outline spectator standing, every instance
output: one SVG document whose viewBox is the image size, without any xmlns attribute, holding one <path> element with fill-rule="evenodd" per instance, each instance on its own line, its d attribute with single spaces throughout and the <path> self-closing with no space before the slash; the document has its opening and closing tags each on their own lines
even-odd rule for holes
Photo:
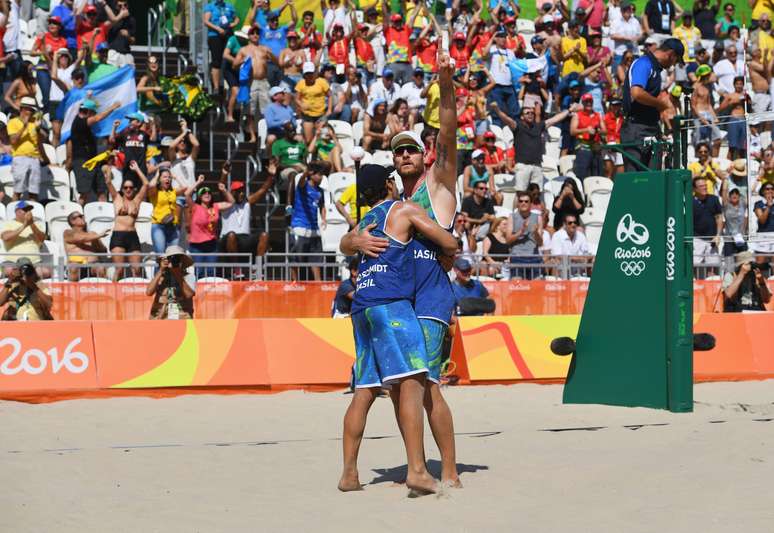
<svg viewBox="0 0 774 533">
<path fill-rule="evenodd" d="M 622 18 L 611 27 L 612 38 L 615 45 L 613 66 L 618 65 L 621 61 L 625 52 L 629 51 L 633 53 L 637 53 L 637 45 L 642 36 L 642 28 L 639 21 L 633 14 L 633 5 L 626 0 L 621 5 Z M 581 67 L 578 72 L 585 70 Z"/>
<path fill-rule="evenodd" d="M 221 211 L 229 209 L 234 205 L 234 199 L 224 183 L 219 183 L 218 187 L 225 201 L 215 202 L 210 188 L 202 185 L 205 179 L 201 174 L 196 182 L 185 190 L 186 205 L 190 212 L 190 234 L 188 238 L 189 248 L 193 255 L 193 261 L 198 264 L 208 264 L 217 263 L 219 257 L 216 255 L 218 238 L 217 232 Z M 205 276 L 214 276 L 214 269 L 208 267 L 203 271 Z M 196 188 L 196 200 L 192 199 Z"/>
<path fill-rule="evenodd" d="M 489 71 L 495 84 L 488 94 L 489 104 L 495 104 L 509 117 L 517 116 L 518 108 L 517 96 L 513 86 L 511 72 L 508 63 L 516 59 L 514 53 L 506 47 L 506 30 L 501 27 L 497 27 L 494 37 L 494 41 L 486 52 L 486 56 L 490 61 Z M 498 112 L 492 121 L 502 128 L 506 123 Z"/>
<path fill-rule="evenodd" d="M 723 212 L 724 224 L 723 233 L 725 240 L 723 247 L 723 256 L 728 257 L 737 253 L 748 249 L 747 245 L 744 240 L 744 236 L 747 232 L 748 222 L 746 198 L 743 199 L 738 188 L 729 181 L 724 182 L 723 191 Z"/>
<path fill-rule="evenodd" d="M 228 97 L 225 122 L 230 123 L 235 122 L 234 114 L 239 90 L 239 71 L 235 66 L 237 56 L 242 47 L 248 42 L 248 34 L 243 30 L 238 30 L 228 38 L 223 54 L 222 74 L 225 82 L 228 86 Z"/>
<path fill-rule="evenodd" d="M 342 281 L 337 289 L 332 308 L 332 318 L 345 318 L 350 315 L 352 302 L 356 288 L 356 281 L 358 272 L 359 258 L 351 258 L 348 263 L 348 268 L 350 277 Z"/>
<path fill-rule="evenodd" d="M 724 171 L 720 167 L 717 161 L 710 156 L 710 150 L 709 146 L 705 141 L 696 145 L 696 150 L 697 160 L 689 163 L 688 168 L 691 172 L 693 178 L 701 177 L 706 179 L 706 189 L 708 194 L 716 195 L 720 190 L 721 185 L 726 176 Z"/>
<path fill-rule="evenodd" d="M 163 257 L 159 258 L 159 269 L 146 288 L 146 295 L 153 297 L 149 319 L 166 319 L 173 320 L 194 318 L 194 309 L 193 300 L 196 289 L 196 276 L 190 271 L 193 261 L 180 246 L 172 245 L 165 250 Z"/>
<path fill-rule="evenodd" d="M 577 107 L 573 106 L 569 109 L 560 112 L 545 121 L 536 121 L 534 108 L 522 108 L 520 119 L 514 120 L 494 103 L 489 106 L 497 115 L 504 124 L 513 130 L 516 161 L 515 177 L 517 190 L 526 190 L 529 183 L 536 183 L 541 186 L 543 181 L 542 160 L 544 149 L 543 137 L 547 128 L 566 119 Z"/>
<path fill-rule="evenodd" d="M 404 24 L 403 16 L 399 13 L 389 14 L 389 7 L 387 1 L 382 2 L 383 17 L 385 21 L 390 20 L 390 25 L 384 28 L 384 36 L 386 43 L 386 66 L 395 74 L 396 82 L 400 85 L 407 83 L 411 80 L 412 71 L 410 53 L 410 38 L 414 22 L 420 10 L 414 10 L 408 25 Z"/>
<path fill-rule="evenodd" d="M 582 180 L 589 176 L 600 176 L 602 172 L 602 143 L 607 134 L 606 125 L 601 115 L 593 110 L 594 98 L 588 93 L 580 97 L 583 108 L 573 115 L 571 121 L 570 132 L 576 139 L 576 149 L 573 169 L 576 176 Z"/>
<path fill-rule="evenodd" d="M 716 40 L 716 35 L 715 29 L 717 16 L 720 8 L 720 0 L 715 0 L 715 5 L 710 5 L 709 0 L 695 0 L 693 7 L 693 12 L 696 25 L 701 33 L 701 38 L 705 40 Z"/>
<path fill-rule="evenodd" d="M 729 149 L 728 154 L 728 158 L 732 160 L 742 158 L 746 158 L 747 146 L 747 121 L 746 117 L 748 112 L 752 111 L 751 100 L 745 89 L 745 80 L 743 76 L 734 77 L 734 91 L 722 95 L 722 99 L 718 108 L 718 112 L 724 115 L 728 115 L 726 119 L 727 139 Z"/>
<path fill-rule="evenodd" d="M 165 96 L 160 87 L 160 74 L 158 58 L 155 56 L 150 56 L 147 63 L 148 69 L 146 73 L 141 77 L 137 87 L 139 109 L 145 112 L 161 110 L 163 104 L 162 100 Z"/>
<path fill-rule="evenodd" d="M 32 51 L 33 55 L 37 55 L 39 59 L 36 69 L 36 79 L 41 92 L 43 108 L 49 110 L 49 100 L 51 88 L 51 83 L 50 62 L 53 61 L 54 55 L 59 49 L 67 49 L 67 40 L 62 34 L 62 21 L 57 17 L 49 17 L 48 22 L 48 30 L 44 33 L 40 34 L 34 43 Z"/>
<path fill-rule="evenodd" d="M 113 255 L 112 259 L 115 266 L 114 270 L 113 281 L 118 281 L 122 275 L 124 270 L 123 264 L 129 262 L 133 277 L 141 277 L 140 257 L 141 245 L 136 229 L 136 222 L 141 204 L 145 198 L 148 190 L 148 182 L 144 175 L 135 162 L 129 164 L 135 168 L 135 172 L 141 180 L 142 185 L 138 192 L 133 180 L 127 178 L 122 180 L 121 191 L 116 191 L 112 182 L 112 174 L 111 165 L 115 156 L 112 156 L 107 164 L 102 166 L 103 178 L 114 205 L 114 224 L 108 248 Z M 123 254 L 131 254 L 127 256 Z"/>
<path fill-rule="evenodd" d="M 31 98 L 37 106 L 36 94 L 37 88 L 37 82 L 33 65 L 28 61 L 24 61 L 21 65 L 19 78 L 14 79 L 4 94 L 4 98 L 7 108 L 20 112 L 21 110 L 21 100 L 26 97 Z"/>
<path fill-rule="evenodd" d="M 51 22 L 51 17 L 55 17 L 61 24 L 61 34 L 67 39 L 66 47 L 71 50 L 75 50 L 78 48 L 76 38 L 76 19 L 79 10 L 75 9 L 73 0 L 62 0 L 57 6 L 52 9 L 48 21 Z M 13 51 L 6 46 L 6 52 Z M 17 3 L 11 0 L 11 5 Z"/>
<path fill-rule="evenodd" d="M 732 26 L 739 28 L 743 25 L 735 19 L 735 8 L 734 4 L 730 2 L 726 2 L 723 6 L 723 15 L 717 19 L 717 23 L 715 27 L 715 31 L 718 38 L 727 38 L 729 33 L 729 28 Z"/>
<path fill-rule="evenodd" d="M 333 101 L 329 98 L 330 92 L 330 87 L 326 80 L 318 76 L 315 65 L 310 62 L 305 62 L 302 68 L 303 78 L 295 87 L 296 97 L 296 104 L 301 113 L 304 141 L 309 144 L 314 134 L 315 122 L 331 112 Z M 328 102 L 326 107 L 326 98 Z"/>
<path fill-rule="evenodd" d="M 771 109 L 772 103 L 772 97 L 770 93 L 770 79 L 773 75 L 771 69 L 770 53 L 767 53 L 765 59 L 762 51 L 759 47 L 753 46 L 751 54 L 751 59 L 748 65 L 752 87 L 752 100 L 753 112 L 758 113 L 762 113 Z"/>
<path fill-rule="evenodd" d="M 761 188 L 760 193 L 763 199 L 758 201 L 754 204 L 754 211 L 758 224 L 758 233 L 762 240 L 753 244 L 754 251 L 760 254 L 768 254 L 768 257 L 758 257 L 758 263 L 767 263 L 771 261 L 771 256 L 774 252 L 774 220 L 774 184 L 766 182 Z"/>
<path fill-rule="evenodd" d="M 255 143 L 257 139 L 256 128 L 256 122 L 266 110 L 270 102 L 270 85 L 267 78 L 268 74 L 268 66 L 270 62 L 277 61 L 270 50 L 266 47 L 259 44 L 260 27 L 252 26 L 248 31 L 248 43 L 239 50 L 234 61 L 234 68 L 238 70 L 240 81 L 240 88 L 243 88 L 242 83 L 244 77 L 246 87 L 249 80 L 249 98 L 246 112 L 247 118 L 247 127 L 250 137 L 248 143 Z"/>
<path fill-rule="evenodd" d="M 463 195 L 466 197 L 473 195 L 475 187 L 480 183 L 486 184 L 490 189 L 494 191 L 494 180 L 492 175 L 485 163 L 486 153 L 482 150 L 478 149 L 473 151 L 471 158 L 471 164 L 466 166 L 463 173 Z M 503 199 L 500 196 L 500 201 Z"/>
<path fill-rule="evenodd" d="M 47 164 L 48 160 L 42 146 L 43 138 L 37 119 L 33 116 L 37 111 L 37 105 L 35 99 L 31 97 L 23 97 L 20 102 L 20 115 L 8 120 L 7 129 L 13 158 L 11 168 L 13 179 L 14 200 L 18 200 L 26 193 L 30 199 L 37 199 L 41 186 L 41 161 Z"/>
<path fill-rule="evenodd" d="M 655 39 L 657 45 L 670 37 L 674 29 L 674 22 L 678 13 L 678 8 L 672 0 L 648 0 L 644 10 L 644 16 L 642 21 L 643 29 L 647 34 Z"/>
<path fill-rule="evenodd" d="M 288 193 L 288 204 L 292 206 L 290 226 L 295 241 L 291 251 L 296 254 L 313 254 L 322 252 L 321 229 L 326 225 L 324 199 L 320 185 L 323 175 L 323 168 L 320 162 L 313 161 L 302 175 L 296 184 L 290 183 Z M 321 260 L 321 256 L 309 255 L 300 255 L 295 257 L 295 263 L 312 263 L 311 269 L 314 281 L 321 281 L 320 268 L 318 264 Z M 300 280 L 298 267 L 294 267 L 291 271 L 291 276 L 294 281 Z"/>
<path fill-rule="evenodd" d="M 722 214 L 722 208 L 716 195 L 707 193 L 707 179 L 701 176 L 693 178 L 694 197 L 693 202 L 693 224 L 695 236 L 693 240 L 694 254 L 694 265 L 704 264 L 709 265 L 716 264 L 723 232 L 724 224 Z"/>
<path fill-rule="evenodd" d="M 693 85 L 693 91 L 690 102 L 692 112 L 695 117 L 694 121 L 696 129 L 693 140 L 698 144 L 705 143 L 712 143 L 712 152 L 715 156 L 719 153 L 720 145 L 723 134 L 717 125 L 718 119 L 713 103 L 712 90 L 713 90 L 712 71 L 709 65 L 702 65 L 695 72 L 697 80 Z"/>
<path fill-rule="evenodd" d="M 7 277 L 8 278 L 0 292 L 0 305 L 8 304 L 0 320 L 5 321 L 21 321 L 54 320 L 51 312 L 53 300 L 46 288 L 40 284 L 40 277 L 30 259 L 26 257 L 21 257 L 16 262 Z"/>
<path fill-rule="evenodd" d="M 170 171 L 175 182 L 179 184 L 181 188 L 192 186 L 195 182 L 195 168 L 200 148 L 200 144 L 198 139 L 194 133 L 188 128 L 187 121 L 184 119 L 179 121 L 180 131 L 178 136 L 173 140 L 168 148 L 167 158 L 170 163 Z"/>
<path fill-rule="evenodd" d="M 269 239 L 267 231 L 251 231 L 251 214 L 252 206 L 263 200 L 271 189 L 277 172 L 276 164 L 270 162 L 267 168 L 267 178 L 258 190 L 248 196 L 244 182 L 236 180 L 231 182 L 231 192 L 235 200 L 231 207 L 221 212 L 221 230 L 218 250 L 222 253 L 249 253 L 253 256 L 263 256 L 268 250 Z M 220 183 L 225 184 L 228 177 L 228 171 L 224 169 L 221 173 Z"/>
<path fill-rule="evenodd" d="M 107 43 L 103 42 L 93 48 L 90 44 L 84 48 L 85 54 L 85 66 L 88 76 L 88 82 L 93 83 L 115 72 L 119 68 L 108 63 L 109 47 Z M 94 60 L 91 50 L 96 50 L 97 60 Z"/>
<path fill-rule="evenodd" d="M 162 255 L 168 246 L 178 245 L 180 236 L 179 225 L 180 221 L 177 206 L 177 196 L 185 192 L 184 187 L 177 190 L 173 187 L 172 176 L 169 168 L 160 168 L 148 184 L 149 198 L 153 206 L 151 233 L 153 244 L 154 252 Z"/>
<path fill-rule="evenodd" d="M 765 311 L 765 305 L 771 301 L 771 293 L 759 265 L 755 262 L 753 252 L 743 251 L 734 255 L 735 265 L 735 272 L 726 272 L 723 278 L 722 287 L 724 298 L 724 312 Z"/>
<path fill-rule="evenodd" d="M 128 0 L 120 0 L 115 4 L 117 13 L 111 27 L 108 32 L 107 41 L 109 50 L 107 60 L 109 64 L 119 68 L 128 65 L 134 65 L 134 59 L 131 48 L 135 41 L 135 37 L 137 33 L 137 24 L 134 16 L 130 14 Z"/>
<path fill-rule="evenodd" d="M 214 0 L 204 6 L 203 15 L 203 22 L 207 29 L 207 41 L 210 54 L 210 72 L 213 90 L 217 92 L 221 91 L 221 68 L 225 46 L 233 28 L 239 24 L 240 20 L 233 5 L 223 0 Z"/>
<path fill-rule="evenodd" d="M 290 8 L 291 18 L 291 26 L 279 27 L 279 14 L 276 12 L 269 13 L 267 17 L 268 21 L 268 26 L 261 27 L 260 40 L 260 44 L 267 47 L 271 52 L 271 60 L 267 66 L 268 70 L 267 75 L 269 82 L 272 86 L 279 84 L 282 78 L 282 69 L 280 68 L 278 59 L 283 49 L 287 48 L 287 36 L 291 28 L 295 27 L 298 19 L 294 4 L 292 0 L 284 4 Z"/>
<path fill-rule="evenodd" d="M 33 205 L 21 199 L 16 205 L 14 211 L 14 218 L 3 223 L 0 235 L 4 245 L 6 254 L 2 261 L 15 262 L 23 258 L 29 258 L 32 264 L 37 266 L 38 274 L 43 277 L 50 275 L 50 270 L 39 267 L 42 261 L 41 248 L 46 237 L 44 232 L 39 229 L 33 218 Z M 9 278 L 11 273 L 8 265 L 4 264 L 5 268 L 4 275 Z"/>
<path fill-rule="evenodd" d="M 607 134 L 607 144 L 620 144 L 620 133 L 624 120 L 622 112 L 622 100 L 615 98 L 608 102 L 608 110 L 604 117 L 604 121 Z M 624 164 L 622 154 L 615 150 L 604 150 L 605 174 L 607 177 L 612 179 L 617 172 L 622 172 Z"/>
<path fill-rule="evenodd" d="M 71 124 L 71 135 L 67 142 L 67 158 L 64 166 L 75 173 L 76 189 L 79 195 L 78 202 L 84 206 L 92 194 L 96 196 L 97 201 L 105 202 L 107 198 L 105 184 L 101 174 L 101 170 L 96 166 L 90 169 L 83 167 L 85 163 L 97 155 L 97 141 L 92 129 L 95 124 L 109 116 L 112 112 L 121 107 L 121 103 L 117 102 L 100 113 L 96 102 L 90 99 L 86 99 L 81 103 L 78 113 Z"/>
<path fill-rule="evenodd" d="M 126 117 L 129 121 L 129 125 L 119 135 L 116 130 L 120 125 L 121 121 L 118 120 L 114 121 L 111 135 L 109 141 L 111 145 L 119 149 L 125 155 L 125 166 L 134 160 L 139 170 L 143 175 L 147 174 L 147 149 L 150 142 L 150 137 L 142 128 L 145 117 L 142 113 L 136 112 L 127 115 Z M 142 183 L 138 173 L 132 170 L 130 165 L 129 171 L 125 177 L 132 180 L 136 189 L 140 188 Z"/>
<path fill-rule="evenodd" d="M 739 55 L 736 46 L 732 44 L 726 47 L 725 52 L 725 57 L 721 60 L 715 63 L 713 70 L 717 80 L 716 88 L 721 94 L 734 92 L 734 79 L 741 76 L 744 80 L 745 72 L 745 62 Z"/>
<path fill-rule="evenodd" d="M 697 27 L 693 25 L 693 14 L 686 10 L 682 15 L 682 24 L 674 29 L 673 35 L 682 42 L 684 49 L 683 59 L 686 64 L 695 61 L 695 51 L 701 44 L 701 32 Z"/>
<path fill-rule="evenodd" d="M 528 192 L 519 192 L 516 200 L 517 206 L 507 223 L 506 234 L 506 244 L 510 247 L 509 251 L 511 267 L 511 277 L 516 277 L 524 279 L 534 279 L 540 275 L 540 270 L 533 265 L 541 263 L 542 259 L 538 254 L 538 250 L 543 244 L 543 220 L 539 214 L 532 212 L 532 198 Z"/>
<path fill-rule="evenodd" d="M 363 76 L 360 70 L 350 67 L 347 71 L 347 80 L 342 86 L 344 93 L 345 102 L 349 105 L 352 112 L 352 117 L 351 119 L 353 123 L 362 118 L 368 106 L 368 94 L 367 85 L 362 81 Z"/>
<path fill-rule="evenodd" d="M 68 263 L 82 266 L 69 268 L 69 281 L 76 282 L 82 277 L 95 276 L 105 278 L 107 270 L 103 267 L 86 267 L 88 265 L 100 262 L 100 258 L 94 254 L 106 254 L 107 250 L 101 240 L 109 234 L 111 230 L 106 230 L 101 233 L 87 231 L 85 218 L 83 214 L 76 211 L 68 215 L 67 221 L 70 228 L 65 230 L 62 236 Z"/>
</svg>

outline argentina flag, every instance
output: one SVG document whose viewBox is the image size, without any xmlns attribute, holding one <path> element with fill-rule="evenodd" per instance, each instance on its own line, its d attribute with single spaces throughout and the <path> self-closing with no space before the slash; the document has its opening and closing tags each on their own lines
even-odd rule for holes
<svg viewBox="0 0 774 533">
<path fill-rule="evenodd" d="M 65 143 L 70 137 L 72 123 L 78 112 L 80 105 L 91 91 L 91 99 L 97 102 L 100 111 L 109 107 L 115 102 L 119 102 L 121 106 L 101 121 L 95 124 L 92 129 L 96 137 L 105 137 L 110 135 L 114 120 L 122 120 L 128 114 L 137 110 L 137 94 L 135 80 L 135 70 L 133 66 L 124 66 L 113 73 L 85 86 L 80 89 L 74 88 L 67 92 L 63 100 L 57 108 L 56 118 L 62 120 L 61 143 Z"/>
</svg>

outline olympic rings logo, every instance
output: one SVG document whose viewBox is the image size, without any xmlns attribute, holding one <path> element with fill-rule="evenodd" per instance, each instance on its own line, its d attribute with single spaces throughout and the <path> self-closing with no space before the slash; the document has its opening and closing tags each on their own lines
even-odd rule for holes
<svg viewBox="0 0 774 533">
<path fill-rule="evenodd" d="M 644 261 L 624 261 L 620 263 L 620 268 L 623 273 L 628 277 L 632 276 L 636 277 L 642 274 L 646 268 L 646 265 Z"/>
<path fill-rule="evenodd" d="M 622 243 L 629 239 L 634 245 L 643 245 L 649 241 L 649 231 L 645 225 L 635 222 L 631 214 L 627 213 L 619 220 L 616 231 L 616 235 L 618 242 Z"/>
</svg>

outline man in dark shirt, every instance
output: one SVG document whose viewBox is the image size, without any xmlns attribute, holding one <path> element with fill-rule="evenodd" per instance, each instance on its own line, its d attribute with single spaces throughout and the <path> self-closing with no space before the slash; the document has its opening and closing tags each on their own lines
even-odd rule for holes
<svg viewBox="0 0 774 533">
<path fill-rule="evenodd" d="M 131 179 L 135 185 L 138 191 L 142 184 L 139 176 L 130 169 L 129 165 L 131 161 L 135 161 L 142 173 L 147 175 L 146 153 L 149 142 L 149 137 L 141 128 L 144 118 L 143 113 L 135 112 L 125 116 L 130 121 L 128 126 L 119 136 L 116 131 L 121 121 L 114 121 L 113 128 L 110 138 L 110 144 L 123 152 L 125 156 L 124 175 L 125 179 Z"/>
<path fill-rule="evenodd" d="M 543 182 L 542 159 L 545 143 L 543 134 L 547 128 L 563 121 L 574 108 L 563 111 L 544 121 L 536 122 L 534 108 L 525 107 L 521 108 L 521 118 L 515 120 L 502 111 L 498 106 L 496 102 L 492 102 L 489 107 L 499 116 L 503 123 L 513 131 L 516 166 L 516 190 L 526 190 L 530 183 L 538 183 L 542 188 Z"/>
<path fill-rule="evenodd" d="M 465 198 L 462 203 L 461 209 L 466 218 L 466 227 L 470 234 L 475 235 L 477 240 L 482 240 L 486 235 L 491 222 L 495 217 L 494 212 L 494 203 L 488 194 L 489 187 L 487 182 L 478 182 L 473 189 L 473 194 Z"/>
<path fill-rule="evenodd" d="M 348 267 L 350 272 L 350 278 L 342 281 L 337 290 L 333 304 L 332 314 L 333 318 L 341 318 L 349 316 L 356 287 L 356 280 L 358 271 L 359 261 L 357 257 L 350 259 Z"/>
<path fill-rule="evenodd" d="M 119 0 L 116 4 L 116 15 L 117 21 L 113 23 L 108 33 L 107 40 L 109 46 L 108 63 L 117 67 L 121 67 L 127 65 L 134 65 L 134 59 L 131 52 L 131 46 L 134 42 L 137 28 L 135 18 L 130 14 L 127 0 Z"/>
<path fill-rule="evenodd" d="M 71 135 L 67 142 L 67 153 L 66 168 L 74 172 L 76 180 L 76 188 L 79 195 L 79 203 L 83 205 L 90 200 L 88 196 L 92 193 L 96 194 L 98 201 L 106 201 L 106 186 L 98 166 L 91 170 L 83 167 L 84 163 L 97 155 L 97 146 L 96 139 L 91 129 L 93 125 L 104 119 L 122 105 L 118 102 L 99 113 L 96 101 L 86 99 L 81 104 L 78 113 L 72 122 Z"/>
<path fill-rule="evenodd" d="M 649 0 L 645 7 L 643 21 L 645 31 L 656 38 L 659 43 L 667 38 L 672 34 L 674 22 L 677 13 L 675 5 L 672 0 Z"/>
<path fill-rule="evenodd" d="M 708 0 L 696 0 L 693 7 L 694 21 L 696 27 L 700 30 L 702 39 L 707 40 L 714 40 L 716 37 L 715 27 L 720 6 L 720 0 L 716 0 L 715 5 L 710 6 Z"/>
<path fill-rule="evenodd" d="M 701 264 L 717 264 L 718 254 L 720 247 L 723 224 L 722 209 L 718 197 L 707 193 L 707 180 L 703 177 L 695 177 L 693 181 L 694 196 L 693 203 L 693 213 L 694 237 L 693 241 L 694 251 L 694 265 Z"/>
<path fill-rule="evenodd" d="M 626 118 L 621 130 L 621 143 L 631 145 L 624 150 L 627 154 L 648 167 L 651 162 L 650 147 L 644 147 L 643 138 L 660 136 L 659 125 L 660 112 L 665 110 L 670 106 L 669 102 L 658 98 L 662 88 L 661 70 L 667 69 L 679 62 L 683 62 L 684 46 L 678 38 L 668 38 L 653 53 L 647 52 L 633 62 L 625 79 L 623 90 L 623 105 Z M 626 156 L 624 162 L 626 171 L 642 170 Z M 654 161 L 658 166 L 661 161 Z"/>
</svg>

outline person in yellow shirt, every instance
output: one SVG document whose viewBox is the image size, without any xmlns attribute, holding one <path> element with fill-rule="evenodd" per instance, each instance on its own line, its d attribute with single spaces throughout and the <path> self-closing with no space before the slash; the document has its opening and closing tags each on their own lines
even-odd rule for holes
<svg viewBox="0 0 774 533">
<path fill-rule="evenodd" d="M 159 170 L 148 185 L 149 199 L 153 206 L 151 221 L 151 235 L 154 252 L 162 255 L 169 246 L 178 245 L 180 236 L 177 203 L 177 197 L 183 190 L 177 191 L 172 185 L 172 176 L 168 167 Z"/>
<path fill-rule="evenodd" d="M 305 62 L 302 67 L 303 79 L 298 82 L 295 87 L 297 104 L 302 113 L 302 120 L 304 140 L 308 146 L 314 135 L 316 122 L 325 115 L 332 112 L 333 98 L 328 98 L 328 104 L 326 109 L 326 98 L 330 93 L 330 86 L 326 80 L 318 76 L 314 62 Z"/>
<path fill-rule="evenodd" d="M 427 84 L 420 94 L 420 98 L 426 98 L 426 105 L 423 114 L 423 119 L 426 125 L 437 130 L 440 129 L 440 116 L 439 112 L 440 100 L 440 90 L 439 85 L 436 79 Z"/>
<path fill-rule="evenodd" d="M 763 15 L 767 15 L 770 21 L 774 16 L 774 0 L 749 0 L 752 11 L 751 18 L 753 22 L 759 25 Z"/>
<path fill-rule="evenodd" d="M 41 246 L 46 238 L 45 233 L 38 228 L 33 219 L 33 205 L 23 200 L 17 203 L 14 210 L 15 218 L 5 222 L 0 233 L 7 255 L 3 256 L 3 261 L 16 261 L 23 257 L 29 257 L 35 265 L 41 262 Z M 7 269 L 4 273 L 7 278 L 10 273 Z"/>
<path fill-rule="evenodd" d="M 693 162 L 688 165 L 688 169 L 692 174 L 692 178 L 702 177 L 706 179 L 708 194 L 715 194 L 720 191 L 720 186 L 727 175 L 720 167 L 718 163 L 711 157 L 709 144 L 702 142 L 696 146 L 696 153 L 698 160 Z"/>
<path fill-rule="evenodd" d="M 751 39 L 754 39 L 755 34 L 757 34 L 757 44 L 763 56 L 766 57 L 768 52 L 769 58 L 774 52 L 774 37 L 771 33 L 771 15 L 766 12 L 762 13 L 758 22 L 759 26 L 757 31 L 752 32 Z"/>
<path fill-rule="evenodd" d="M 695 52 L 701 43 L 701 32 L 697 27 L 693 25 L 693 13 L 687 10 L 683 12 L 681 26 L 675 28 L 673 32 L 673 36 L 681 40 L 684 47 L 684 52 L 683 61 L 687 63 L 695 61 Z"/>
<path fill-rule="evenodd" d="M 568 35 L 561 38 L 560 47 L 561 45 L 561 55 L 564 62 L 561 73 L 562 77 L 566 76 L 574 72 L 582 72 L 585 68 L 587 57 L 587 45 L 585 40 L 579 33 L 579 22 L 575 19 L 568 21 Z"/>
<path fill-rule="evenodd" d="M 11 171 L 13 178 L 13 200 L 19 200 L 24 193 L 28 193 L 30 199 L 37 199 L 40 192 L 41 180 L 41 160 L 47 161 L 42 145 L 43 139 L 38 133 L 38 125 L 34 115 L 37 111 L 37 101 L 31 97 L 23 97 L 20 102 L 20 115 L 7 121 L 7 129 L 13 158 Z"/>
<path fill-rule="evenodd" d="M 356 184 L 353 184 L 346 188 L 339 199 L 335 203 L 337 209 L 347 221 L 351 229 L 357 224 L 357 197 Z M 360 210 L 360 220 L 362 220 L 364 216 L 370 209 L 370 207 L 365 205 L 361 205 Z"/>
</svg>

